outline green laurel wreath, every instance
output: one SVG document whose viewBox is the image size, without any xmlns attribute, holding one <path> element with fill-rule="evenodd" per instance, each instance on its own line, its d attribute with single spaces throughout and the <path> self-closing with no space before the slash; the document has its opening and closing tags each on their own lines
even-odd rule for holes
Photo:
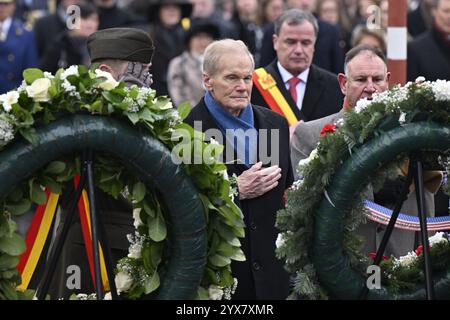
<svg viewBox="0 0 450 320">
<path fill-rule="evenodd" d="M 182 168 L 196 187 L 204 210 L 207 229 L 206 265 L 195 295 L 177 298 L 209 299 L 211 288 L 224 290 L 233 287 L 234 281 L 230 266 L 231 260 L 245 260 L 238 237 L 244 237 L 244 224 L 240 210 L 232 200 L 232 185 L 226 174 L 226 165 L 215 160 L 224 146 L 203 142 L 203 134 L 197 134 L 194 139 L 193 128 L 181 122 L 189 113 L 189 104 L 180 105 L 178 110 L 174 109 L 168 97 L 156 97 L 154 90 L 133 86 L 129 88 L 113 79 L 110 74 L 88 69 L 82 66 L 72 66 L 66 70 L 60 69 L 54 76 L 37 69 L 24 70 L 24 81 L 19 88 L 0 96 L 0 154 L 23 139 L 32 146 L 38 145 L 38 129 L 71 115 L 80 113 L 100 118 L 112 117 L 161 142 L 169 152 L 182 141 L 186 143 L 185 136 L 177 132 L 190 132 L 190 149 L 203 150 L 207 149 L 214 159 L 196 165 L 182 164 Z M 163 258 L 163 248 L 170 234 L 168 209 L 164 199 L 137 175 L 130 172 L 123 162 L 104 152 L 97 152 L 94 168 L 96 186 L 115 198 L 124 195 L 138 212 L 137 232 L 141 238 L 140 257 L 124 257 L 119 263 L 117 272 L 122 272 L 121 267 L 128 266 L 133 268 L 132 285 L 121 293 L 123 297 L 134 299 L 153 292 L 160 287 L 159 273 Z M 33 204 L 46 204 L 45 188 L 60 195 L 66 182 L 71 181 L 80 168 L 80 158 L 65 156 L 60 159 L 54 159 L 17 186 L 5 186 L 11 189 L 7 196 L 0 200 L 0 299 L 32 299 L 34 294 L 33 290 L 20 291 L 15 288 L 22 282 L 16 267 L 20 255 L 25 249 L 24 239 L 16 233 L 17 227 L 13 217 L 28 213 Z"/>
<path fill-rule="evenodd" d="M 421 78 L 414 83 L 409 83 L 403 87 L 397 86 L 390 90 L 376 95 L 372 101 L 360 100 L 355 109 L 346 111 L 343 119 L 338 121 L 335 132 L 323 135 L 315 152 L 299 166 L 301 180 L 288 192 L 286 209 L 279 211 L 277 225 L 281 232 L 281 240 L 276 255 L 286 260 L 286 268 L 295 275 L 294 287 L 290 298 L 325 299 L 331 297 L 345 299 L 358 299 L 367 278 L 366 269 L 373 262 L 360 251 L 363 239 L 355 234 L 354 230 L 362 223 L 366 222 L 362 200 L 369 182 L 375 191 L 379 190 L 386 179 L 398 178 L 399 167 L 411 150 L 430 151 L 423 161 L 434 166 L 439 158 L 448 172 L 448 155 L 450 115 L 450 82 L 439 80 L 435 82 L 426 82 Z M 424 298 L 424 290 L 419 286 L 423 280 L 422 267 L 423 259 L 420 255 L 415 263 L 407 267 L 393 268 L 394 257 L 382 263 L 382 289 L 370 291 L 369 298 L 375 299 Z M 431 254 L 436 277 L 437 297 L 448 297 L 448 272 L 450 247 L 448 243 L 432 247 Z"/>
</svg>

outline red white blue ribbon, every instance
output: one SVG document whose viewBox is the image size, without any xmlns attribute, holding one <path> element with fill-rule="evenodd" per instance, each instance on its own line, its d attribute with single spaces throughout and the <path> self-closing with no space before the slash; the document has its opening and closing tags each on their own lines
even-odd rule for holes
<svg viewBox="0 0 450 320">
<path fill-rule="evenodd" d="M 393 211 L 366 199 L 363 202 L 366 209 L 366 214 L 369 219 L 375 222 L 385 225 L 389 223 Z M 420 222 L 418 217 L 409 215 L 408 214 L 400 213 L 396 222 L 395 228 L 413 231 L 420 231 Z M 427 228 L 429 231 L 433 231 L 450 230 L 450 216 L 444 216 L 440 217 L 427 217 Z"/>
</svg>

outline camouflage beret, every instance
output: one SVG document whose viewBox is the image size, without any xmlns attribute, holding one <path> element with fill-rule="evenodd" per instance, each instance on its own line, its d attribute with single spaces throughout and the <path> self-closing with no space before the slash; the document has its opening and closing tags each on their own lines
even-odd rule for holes
<svg viewBox="0 0 450 320">
<path fill-rule="evenodd" d="M 142 30 L 131 28 L 110 28 L 97 31 L 90 35 L 87 41 L 88 50 L 92 63 L 102 59 L 118 59 L 128 61 L 135 61 L 150 64 L 154 50 L 153 42 L 148 34 Z"/>
</svg>

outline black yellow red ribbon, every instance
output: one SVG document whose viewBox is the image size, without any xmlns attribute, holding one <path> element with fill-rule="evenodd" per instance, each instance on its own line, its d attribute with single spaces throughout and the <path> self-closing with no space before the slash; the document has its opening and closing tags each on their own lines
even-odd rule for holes
<svg viewBox="0 0 450 320">
<path fill-rule="evenodd" d="M 253 74 L 253 82 L 272 111 L 276 112 L 286 118 L 290 126 L 295 124 L 299 121 L 296 116 L 292 110 L 289 104 L 277 86 L 275 81 L 271 75 L 263 68 L 257 68 Z"/>
</svg>

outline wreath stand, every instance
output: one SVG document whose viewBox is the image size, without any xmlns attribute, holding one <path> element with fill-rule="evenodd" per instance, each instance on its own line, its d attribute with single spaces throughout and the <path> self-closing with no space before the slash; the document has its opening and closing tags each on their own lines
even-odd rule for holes
<svg viewBox="0 0 450 320">
<path fill-rule="evenodd" d="M 100 259 L 98 242 L 100 242 L 104 251 L 105 261 L 109 284 L 111 289 L 112 299 L 118 299 L 117 291 L 115 286 L 114 275 L 111 258 L 111 253 L 103 223 L 101 221 L 100 217 L 97 213 L 95 202 L 95 191 L 93 169 L 93 165 L 94 155 L 92 149 L 87 149 L 82 152 L 81 163 L 82 164 L 80 181 L 69 202 L 66 220 L 64 221 L 62 230 L 58 232 L 56 243 L 51 248 L 48 261 L 48 266 L 45 270 L 41 284 L 37 290 L 36 295 L 39 300 L 44 299 L 48 291 L 57 263 L 62 251 L 63 246 L 70 228 L 76 211 L 76 207 L 83 190 L 87 187 L 89 201 L 90 211 L 93 253 L 95 286 L 98 299 L 103 300 L 102 282 L 100 268 Z"/>
<path fill-rule="evenodd" d="M 432 272 L 430 258 L 430 249 L 428 241 L 428 234 L 425 207 L 424 202 L 425 202 L 423 176 L 423 165 L 417 153 L 411 153 L 407 177 L 403 184 L 399 198 L 396 201 L 391 218 L 388 224 L 377 252 L 374 261 L 373 265 L 379 265 L 395 225 L 401 208 L 405 200 L 407 199 L 409 187 L 414 179 L 418 211 L 418 215 L 420 223 L 420 232 L 423 249 L 424 259 L 424 270 L 426 290 L 426 296 L 427 300 L 434 300 L 434 290 L 432 278 Z M 367 295 L 369 291 L 368 287 L 364 285 L 360 298 L 363 300 L 367 299 Z"/>
</svg>

